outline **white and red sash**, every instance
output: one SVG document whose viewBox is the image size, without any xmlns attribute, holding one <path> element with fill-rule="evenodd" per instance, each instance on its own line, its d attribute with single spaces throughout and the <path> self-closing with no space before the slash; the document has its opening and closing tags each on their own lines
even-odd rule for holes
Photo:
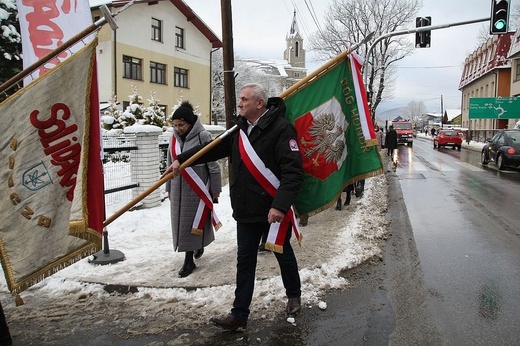
<svg viewBox="0 0 520 346">
<path fill-rule="evenodd" d="M 188 167 L 183 170 L 180 173 L 195 193 L 199 196 L 200 200 L 193 224 L 191 233 L 201 235 L 203 232 L 205 222 L 209 214 L 211 213 L 212 225 L 217 231 L 222 225 L 214 211 L 213 201 L 210 195 L 210 182 L 209 178 L 207 184 L 204 184 L 200 177 L 195 172 L 191 167 Z M 172 143 L 171 150 L 173 158 L 176 159 L 181 152 L 180 144 L 173 135 L 172 137 Z"/>
<path fill-rule="evenodd" d="M 242 160 L 249 171 L 261 186 L 274 198 L 280 183 L 278 178 L 268 169 L 252 147 L 247 136 L 243 130 L 240 130 L 239 139 L 239 149 Z M 283 246 L 288 228 L 291 223 L 297 241 L 301 245 L 302 236 L 300 231 L 292 205 L 280 223 L 271 223 L 265 247 L 273 252 L 283 253 Z"/>
</svg>

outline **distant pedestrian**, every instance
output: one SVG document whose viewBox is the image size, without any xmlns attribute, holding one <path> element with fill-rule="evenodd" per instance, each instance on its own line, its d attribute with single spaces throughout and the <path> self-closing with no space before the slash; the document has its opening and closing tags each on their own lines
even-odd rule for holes
<svg viewBox="0 0 520 346">
<path fill-rule="evenodd" d="M 376 134 L 376 138 L 378 142 L 378 149 L 380 150 L 385 148 L 385 142 L 384 144 L 385 136 L 383 132 L 379 127 L 380 126 L 376 125 L 374 126 L 374 130 Z"/>
<path fill-rule="evenodd" d="M 361 198 L 363 194 L 364 191 L 365 179 L 362 179 L 358 181 L 351 184 L 347 185 L 348 186 L 342 191 L 346 193 L 346 196 L 345 201 L 343 205 L 346 206 L 350 205 L 351 199 L 351 193 L 354 192 L 357 198 Z M 342 203 L 341 194 L 337 201 L 336 210 L 340 211 L 342 210 Z"/>
<path fill-rule="evenodd" d="M 387 155 L 392 157 L 393 155 L 394 150 L 397 149 L 398 143 L 397 137 L 397 133 L 394 129 L 393 125 L 391 125 L 390 124 L 388 133 L 386 135 L 385 142 L 385 146 L 387 150 Z"/>
<path fill-rule="evenodd" d="M 436 129 L 434 127 L 433 129 L 432 127 L 431 132 L 432 137 L 434 137 L 436 133 Z"/>
</svg>

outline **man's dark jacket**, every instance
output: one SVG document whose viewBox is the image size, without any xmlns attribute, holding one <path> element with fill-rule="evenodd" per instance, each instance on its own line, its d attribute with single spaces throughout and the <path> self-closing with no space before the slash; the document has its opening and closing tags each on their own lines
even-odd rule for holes
<svg viewBox="0 0 520 346">
<path fill-rule="evenodd" d="M 385 140 L 385 147 L 388 149 L 397 149 L 398 145 L 398 142 L 397 133 L 394 128 L 387 133 Z"/>
<path fill-rule="evenodd" d="M 212 161 L 225 157 L 229 157 L 230 163 L 230 194 L 234 220 L 238 222 L 267 222 L 267 217 L 270 207 L 275 208 L 285 213 L 289 210 L 299 192 L 303 177 L 302 159 L 300 151 L 295 149 L 297 142 L 296 130 L 292 124 L 284 118 L 285 112 L 285 104 L 281 98 L 269 98 L 267 105 L 268 111 L 259 119 L 258 123 L 252 130 L 249 136 L 249 140 L 255 151 L 267 168 L 271 170 L 279 180 L 280 184 L 274 199 L 259 184 L 250 173 L 240 156 L 238 145 L 238 130 L 226 137 L 207 153 L 197 160 L 193 164 Z M 181 164 L 204 146 L 194 148 L 179 155 L 178 159 Z M 247 133 L 247 120 L 241 116 L 237 122 L 239 129 Z"/>
</svg>

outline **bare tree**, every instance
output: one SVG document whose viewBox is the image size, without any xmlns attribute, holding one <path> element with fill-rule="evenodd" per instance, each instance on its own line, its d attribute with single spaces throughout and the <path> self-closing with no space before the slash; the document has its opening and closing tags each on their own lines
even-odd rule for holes
<svg viewBox="0 0 520 346">
<path fill-rule="evenodd" d="M 234 66 L 235 82 L 237 100 L 239 92 L 242 86 L 248 83 L 259 83 L 266 87 L 269 96 L 278 96 L 282 91 L 281 84 L 281 76 L 269 65 L 253 59 L 242 59 L 235 56 Z M 225 123 L 224 85 L 222 55 L 222 51 L 217 51 L 213 53 L 212 60 L 212 123 L 217 124 Z"/>
<path fill-rule="evenodd" d="M 422 4 L 421 0 L 333 0 L 325 15 L 325 27 L 312 36 L 310 42 L 310 48 L 318 53 L 318 60 L 329 60 L 355 44 L 360 42 L 372 32 L 376 33 L 374 37 L 359 48 L 357 52 L 368 60 L 364 67 L 368 69 L 368 80 L 366 84 L 371 113 L 374 118 L 376 108 L 384 98 L 391 98 L 392 74 L 396 72 L 393 68 L 398 61 L 411 54 L 414 48 L 410 40 L 403 36 L 393 36 L 379 42 L 372 50 L 371 56 L 366 56 L 371 45 L 381 35 L 409 28 Z"/>
<path fill-rule="evenodd" d="M 218 50 L 213 52 L 212 57 L 212 62 L 211 73 L 212 77 L 211 84 L 211 111 L 210 120 L 212 124 L 226 124 L 225 107 L 225 93 L 224 88 L 223 65 L 223 55 L 222 50 Z"/>
<path fill-rule="evenodd" d="M 426 113 L 426 109 L 425 105 L 423 101 L 410 101 L 403 111 L 404 115 L 404 118 L 407 119 L 417 122 L 421 116 L 422 116 Z"/>
</svg>

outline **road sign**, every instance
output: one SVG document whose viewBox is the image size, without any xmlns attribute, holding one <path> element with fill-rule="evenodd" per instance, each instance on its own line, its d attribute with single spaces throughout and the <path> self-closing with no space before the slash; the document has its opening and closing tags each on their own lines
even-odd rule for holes
<svg viewBox="0 0 520 346">
<path fill-rule="evenodd" d="M 498 98 L 469 98 L 469 119 L 520 119 L 520 97 L 500 97 Z"/>
</svg>

